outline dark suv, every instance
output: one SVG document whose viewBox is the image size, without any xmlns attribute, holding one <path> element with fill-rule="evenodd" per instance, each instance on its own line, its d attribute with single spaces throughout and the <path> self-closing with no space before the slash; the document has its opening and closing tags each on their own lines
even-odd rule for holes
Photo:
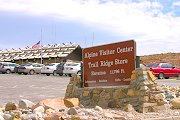
<svg viewBox="0 0 180 120">
<path fill-rule="evenodd" d="M 63 67 L 65 63 L 63 62 L 62 62 L 58 65 L 57 65 L 56 69 L 56 73 L 60 75 L 61 77 L 63 74 Z"/>
</svg>

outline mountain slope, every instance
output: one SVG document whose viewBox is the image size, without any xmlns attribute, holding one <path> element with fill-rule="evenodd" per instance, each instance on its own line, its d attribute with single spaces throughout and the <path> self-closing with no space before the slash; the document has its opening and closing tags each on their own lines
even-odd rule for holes
<svg viewBox="0 0 180 120">
<path fill-rule="evenodd" d="M 156 54 L 150 55 L 140 56 L 140 58 L 141 62 L 147 65 L 147 64 L 155 62 L 166 62 L 170 63 L 174 66 L 180 68 L 180 53 L 164 53 L 160 54 Z"/>
</svg>

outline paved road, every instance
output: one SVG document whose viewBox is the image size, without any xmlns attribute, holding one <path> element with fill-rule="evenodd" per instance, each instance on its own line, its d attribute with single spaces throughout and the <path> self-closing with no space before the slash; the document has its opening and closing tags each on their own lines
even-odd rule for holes
<svg viewBox="0 0 180 120">
<path fill-rule="evenodd" d="M 36 75 L 27 75 L 9 74 L 0 74 L 0 105 L 2 105 L 8 102 L 15 102 L 17 103 L 19 99 L 27 99 L 32 101 L 36 103 L 37 102 L 44 99 L 49 98 L 55 98 L 59 97 L 63 98 L 65 93 L 66 87 L 68 83 L 70 78 L 65 76 L 54 76 Z"/>
<path fill-rule="evenodd" d="M 163 80 L 159 79 L 157 81 L 158 85 L 163 85 L 164 84 L 168 86 L 180 86 L 180 79 L 175 78 L 172 78 L 168 79 L 161 79 Z"/>
<path fill-rule="evenodd" d="M 27 99 L 32 101 L 36 103 L 37 102 L 44 99 L 49 98 L 56 98 L 58 97 L 63 98 L 65 93 L 66 88 L 70 78 L 65 76 L 56 76 L 36 75 L 27 75 L 9 74 L 0 74 L 0 105 L 2 105 L 8 102 L 14 102 L 18 103 L 18 100 L 21 99 Z M 158 85 L 167 84 L 165 85 L 176 86 L 180 86 L 180 80 L 172 79 L 166 79 L 164 80 L 157 80 Z"/>
</svg>

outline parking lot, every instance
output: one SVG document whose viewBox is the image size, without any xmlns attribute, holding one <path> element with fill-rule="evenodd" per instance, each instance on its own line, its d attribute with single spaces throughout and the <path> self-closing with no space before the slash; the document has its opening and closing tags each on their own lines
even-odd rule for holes
<svg viewBox="0 0 180 120">
<path fill-rule="evenodd" d="M 0 74 L 0 105 L 4 104 L 8 102 L 15 102 L 17 103 L 19 99 L 27 99 L 36 103 L 37 102 L 44 99 L 49 98 L 56 98 L 58 97 L 63 98 L 65 93 L 66 87 L 69 81 L 70 77 L 62 76 L 55 76 L 37 75 L 27 75 L 9 74 Z"/>
<path fill-rule="evenodd" d="M 63 98 L 66 90 L 66 87 L 69 81 L 70 77 L 64 76 L 55 76 L 37 75 L 28 75 L 8 74 L 0 74 L 0 105 L 4 104 L 8 102 L 15 102 L 17 103 L 19 99 L 27 99 L 36 103 L 37 102 L 44 99 L 49 98 L 59 98 L 57 97 Z M 176 80 L 176 78 L 169 78 L 171 79 L 167 79 L 157 80 L 158 85 L 161 85 L 165 84 L 171 86 L 176 86 L 180 85 L 180 80 Z"/>
</svg>

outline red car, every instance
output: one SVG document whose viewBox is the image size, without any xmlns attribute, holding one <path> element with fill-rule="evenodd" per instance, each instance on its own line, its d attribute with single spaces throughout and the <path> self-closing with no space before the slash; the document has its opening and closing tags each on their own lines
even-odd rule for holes
<svg viewBox="0 0 180 120">
<path fill-rule="evenodd" d="M 180 69 L 173 67 L 171 64 L 167 63 L 152 63 L 146 66 L 150 68 L 150 69 L 154 74 L 154 75 L 160 79 L 165 79 L 163 78 L 168 79 L 170 77 L 179 77 L 180 75 Z"/>
</svg>

